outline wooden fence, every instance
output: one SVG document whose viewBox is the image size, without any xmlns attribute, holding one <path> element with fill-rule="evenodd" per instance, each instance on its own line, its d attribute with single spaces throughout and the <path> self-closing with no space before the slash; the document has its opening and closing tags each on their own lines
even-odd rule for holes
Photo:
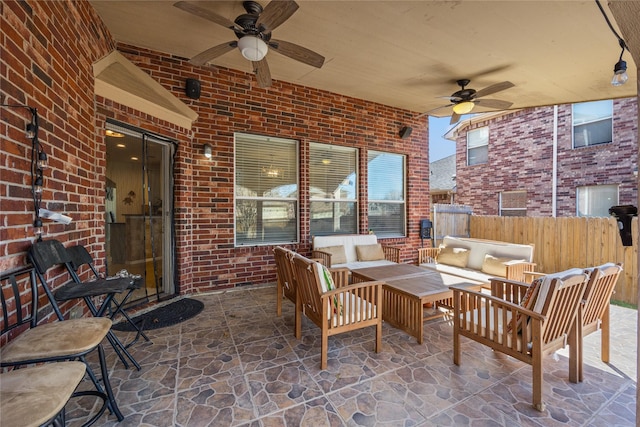
<svg viewBox="0 0 640 427">
<path fill-rule="evenodd" d="M 514 217 L 480 216 L 470 215 L 470 236 L 476 238 L 530 244 L 535 244 L 534 261 L 537 265 L 537 271 L 548 273 L 560 271 L 574 267 L 596 266 L 608 262 L 623 263 L 623 272 L 617 284 L 613 300 L 637 306 L 638 294 L 638 218 L 633 218 L 632 225 L 633 246 L 623 247 L 619 234 L 617 222 L 613 217 L 607 218 L 565 217 L 560 218 L 542 217 Z"/>
</svg>

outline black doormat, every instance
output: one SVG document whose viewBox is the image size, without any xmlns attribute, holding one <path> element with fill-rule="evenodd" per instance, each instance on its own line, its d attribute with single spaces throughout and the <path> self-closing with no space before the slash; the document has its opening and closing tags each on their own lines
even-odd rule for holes
<svg viewBox="0 0 640 427">
<path fill-rule="evenodd" d="M 185 298 L 169 304 L 155 309 L 131 319 L 144 330 L 150 330 L 157 329 L 174 325 L 191 318 L 200 313 L 204 307 L 203 302 L 193 299 Z M 125 321 L 112 325 L 113 329 L 120 331 L 137 331 L 126 319 Z"/>
</svg>

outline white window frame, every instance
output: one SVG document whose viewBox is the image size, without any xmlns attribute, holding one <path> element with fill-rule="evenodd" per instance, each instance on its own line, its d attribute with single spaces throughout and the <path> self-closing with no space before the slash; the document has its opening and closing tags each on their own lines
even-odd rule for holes
<svg viewBox="0 0 640 427">
<path fill-rule="evenodd" d="M 406 223 L 407 213 L 406 209 L 407 169 L 407 160 L 406 155 L 381 151 L 369 150 L 367 156 L 367 160 L 368 210 L 368 220 L 370 231 L 380 237 L 392 238 L 393 237 L 406 237 Z M 377 199 L 371 196 L 375 194 L 373 186 L 379 184 L 382 174 L 391 174 L 392 178 L 395 171 L 388 167 L 381 171 L 372 170 L 372 162 L 380 156 L 388 156 L 399 157 L 401 160 L 401 185 L 400 194 L 394 195 L 395 198 Z M 398 223 L 400 226 L 395 230 L 386 230 L 381 227 L 376 227 L 375 223 L 372 219 L 372 214 L 379 205 L 395 205 L 402 213 Z M 384 182 L 393 182 L 390 178 Z"/>
<path fill-rule="evenodd" d="M 488 163 L 489 128 L 488 125 L 467 131 L 467 166 L 471 166 Z M 472 161 L 472 158 L 478 157 L 470 155 L 472 151 L 479 151 L 484 148 L 486 161 Z"/>
<path fill-rule="evenodd" d="M 581 217 L 609 217 L 608 209 L 612 206 L 615 206 L 619 204 L 619 195 L 620 197 L 619 185 L 615 184 L 606 184 L 600 185 L 581 186 L 576 188 L 576 216 Z M 601 193 L 606 189 L 615 190 L 615 197 L 614 197 L 603 205 L 601 210 L 595 214 L 592 211 L 591 205 L 594 203 L 593 199 L 603 196 L 600 194 L 593 194 L 596 192 Z M 580 209 L 584 203 L 588 207 Z"/>
<path fill-rule="evenodd" d="M 611 143 L 613 140 L 613 100 L 604 100 L 602 101 L 597 101 L 573 104 L 572 105 L 572 147 L 576 149 Z M 589 138 L 589 134 L 586 127 L 583 132 L 584 145 L 580 145 L 576 146 L 576 127 L 580 126 L 582 127 L 606 121 L 609 121 L 610 131 L 610 140 L 608 141 L 596 142 L 590 143 Z M 588 118 L 584 117 L 578 118 L 579 113 L 575 110 L 586 110 L 591 109 L 604 108 L 608 108 L 609 114 L 603 116 L 599 116 L 594 112 L 592 117 Z M 585 115 L 585 111 L 580 114 Z"/>
<path fill-rule="evenodd" d="M 358 234 L 358 150 L 354 148 L 315 142 L 311 142 L 309 150 L 309 196 L 310 202 L 309 211 L 310 231 L 312 235 L 351 234 Z M 322 225 L 319 220 L 314 222 L 315 205 L 329 204 L 333 206 L 330 217 L 331 223 Z M 352 214 L 352 224 L 342 221 L 348 217 L 341 215 L 345 206 Z M 332 169 L 340 169 L 341 174 L 348 169 L 352 171 L 346 176 L 331 176 Z M 328 182 L 339 182 L 334 189 L 325 188 Z M 321 184 L 316 185 L 316 181 L 326 181 Z M 324 190 L 321 196 L 316 190 Z"/>
<path fill-rule="evenodd" d="M 234 243 L 235 247 L 253 246 L 299 243 L 299 146 L 296 140 L 258 135 L 234 133 Z M 267 229 L 269 211 L 277 213 L 285 210 L 286 218 L 276 218 L 275 223 L 283 223 L 281 234 Z M 240 213 L 241 204 L 252 209 L 255 203 L 255 220 L 247 219 L 243 225 Z M 240 182 L 245 183 L 261 190 L 263 194 L 254 193 L 246 186 L 241 185 Z M 287 191 L 286 195 L 276 193 L 278 189 Z M 246 157 L 241 158 L 244 153 L 248 153 Z M 292 224 L 295 231 L 291 233 Z M 276 226 L 271 228 L 277 230 Z"/>
</svg>

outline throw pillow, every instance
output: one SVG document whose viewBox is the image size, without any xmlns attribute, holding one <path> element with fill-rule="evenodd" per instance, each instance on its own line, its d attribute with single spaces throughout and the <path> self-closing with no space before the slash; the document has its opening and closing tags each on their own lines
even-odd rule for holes
<svg viewBox="0 0 640 427">
<path fill-rule="evenodd" d="M 347 263 L 347 259 L 345 250 L 344 246 L 340 245 L 338 246 L 333 246 L 318 248 L 317 249 L 321 251 L 326 252 L 331 254 L 331 265 L 342 264 Z"/>
<path fill-rule="evenodd" d="M 516 260 L 509 258 L 496 257 L 486 253 L 481 270 L 481 271 L 487 274 L 496 276 L 501 277 L 506 277 L 506 265 L 511 262 L 525 261 L 523 260 Z"/>
<path fill-rule="evenodd" d="M 469 250 L 465 248 L 449 247 L 441 247 L 439 252 L 436 258 L 436 262 L 440 264 L 445 264 L 453 266 L 465 268 L 467 265 L 469 254 Z"/>
<path fill-rule="evenodd" d="M 532 283 L 528 288 L 519 305 L 525 309 L 532 310 L 538 293 L 539 288 L 543 281 L 543 278 L 538 278 L 532 282 Z M 523 323 L 522 315 L 517 313 L 516 320 L 516 333 L 520 333 L 522 331 Z M 511 332 L 512 330 L 513 323 L 509 323 L 507 328 L 507 332 Z"/>
<path fill-rule="evenodd" d="M 385 256 L 384 251 L 381 244 L 371 244 L 369 245 L 356 245 L 356 250 L 358 261 L 367 261 L 384 260 Z"/>
<path fill-rule="evenodd" d="M 313 263 L 314 272 L 317 277 L 321 287 L 322 292 L 324 293 L 331 290 L 335 289 L 335 285 L 333 281 L 332 277 L 328 268 L 318 262 Z"/>
</svg>

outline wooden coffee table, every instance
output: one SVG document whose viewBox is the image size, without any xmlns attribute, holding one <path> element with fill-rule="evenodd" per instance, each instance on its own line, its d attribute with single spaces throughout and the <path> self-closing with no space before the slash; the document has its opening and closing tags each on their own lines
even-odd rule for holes
<svg viewBox="0 0 640 427">
<path fill-rule="evenodd" d="M 383 320 L 415 337 L 420 345 L 423 341 L 424 313 L 423 306 L 427 303 L 432 303 L 453 298 L 453 293 L 449 285 L 466 286 L 478 291 L 482 289 L 482 283 L 451 275 L 437 272 L 409 264 L 397 264 L 393 265 L 355 269 L 351 271 L 354 282 L 377 280 L 386 282 L 383 286 Z"/>
</svg>

